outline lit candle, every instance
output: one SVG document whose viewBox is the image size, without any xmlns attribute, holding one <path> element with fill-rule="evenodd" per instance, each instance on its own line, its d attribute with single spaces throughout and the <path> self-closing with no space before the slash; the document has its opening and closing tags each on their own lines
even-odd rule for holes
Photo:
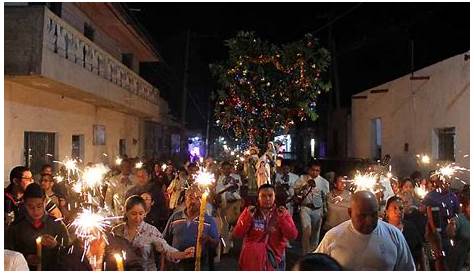
<svg viewBox="0 0 474 274">
<path fill-rule="evenodd" d="M 41 271 L 42 253 L 42 246 L 41 241 L 42 243 L 42 237 L 40 236 L 36 238 L 36 254 L 38 258 L 38 262 L 37 269 L 39 271 Z"/>
<path fill-rule="evenodd" d="M 196 256 L 195 267 L 195 271 L 200 271 L 201 264 L 202 244 L 202 236 L 204 228 L 204 220 L 207 201 L 208 191 L 204 192 L 201 199 L 200 212 L 199 218 L 198 233 L 197 237 Z"/>
<path fill-rule="evenodd" d="M 124 267 L 123 260 L 122 256 L 119 254 L 114 254 L 115 260 L 116 260 L 117 268 L 118 271 L 124 271 Z"/>
</svg>

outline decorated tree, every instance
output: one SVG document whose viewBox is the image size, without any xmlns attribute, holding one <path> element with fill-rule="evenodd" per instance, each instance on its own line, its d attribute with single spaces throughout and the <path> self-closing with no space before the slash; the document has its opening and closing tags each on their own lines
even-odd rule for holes
<svg viewBox="0 0 474 274">
<path fill-rule="evenodd" d="M 298 122 L 306 119 L 317 120 L 318 97 L 321 93 L 330 91 L 331 86 L 327 76 L 327 71 L 330 61 L 329 52 L 319 44 L 317 39 L 308 33 L 302 40 L 279 46 L 260 39 L 252 32 L 239 32 L 236 37 L 226 41 L 226 45 L 229 49 L 229 58 L 222 62 L 210 65 L 212 74 L 217 80 L 218 86 L 215 110 L 215 122 L 233 138 L 238 138 L 242 143 L 263 146 L 275 136 L 281 133 L 286 133 Z"/>
</svg>

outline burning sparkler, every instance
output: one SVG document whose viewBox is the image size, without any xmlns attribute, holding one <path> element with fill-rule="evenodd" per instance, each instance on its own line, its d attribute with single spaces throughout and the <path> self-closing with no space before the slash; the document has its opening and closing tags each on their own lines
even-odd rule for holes
<svg viewBox="0 0 474 274">
<path fill-rule="evenodd" d="M 161 166 L 162 171 L 164 172 L 166 170 L 167 166 L 165 163 Z"/>
<path fill-rule="evenodd" d="M 424 198 L 428 192 L 425 187 L 421 186 L 419 187 L 415 187 L 414 189 L 415 193 L 420 199 L 424 199 Z"/>
<path fill-rule="evenodd" d="M 110 169 L 101 163 L 100 163 L 90 167 L 86 168 L 83 174 L 82 178 L 87 187 L 94 189 L 94 188 L 102 185 L 104 177 L 108 173 Z"/>
<path fill-rule="evenodd" d="M 100 214 L 94 212 L 90 209 L 83 209 L 83 211 L 79 213 L 76 219 L 69 225 L 75 228 L 75 234 L 80 240 L 84 241 L 84 252 L 83 257 L 87 252 L 90 246 L 91 241 L 103 238 L 107 244 L 107 240 L 105 232 L 111 225 L 111 220 L 116 219 L 122 217 L 105 217 Z"/>
<path fill-rule="evenodd" d="M 123 160 L 123 159 L 118 156 L 117 155 L 115 162 L 116 165 L 119 166 L 120 166 Z"/>
<path fill-rule="evenodd" d="M 421 154 L 417 154 L 416 156 L 420 161 L 421 163 L 426 165 L 430 164 L 431 160 L 429 156 L 425 154 L 419 155 Z"/>
<path fill-rule="evenodd" d="M 377 174 L 372 172 L 363 174 L 361 174 L 358 170 L 356 174 L 352 182 L 352 183 L 356 189 L 356 191 L 360 191 L 365 190 L 370 191 L 374 193 L 376 192 L 377 181 L 378 181 Z"/>
<path fill-rule="evenodd" d="M 73 159 L 66 158 L 64 161 L 52 161 L 61 164 L 66 168 L 67 172 L 68 180 L 71 175 L 77 174 L 79 173 L 79 169 L 77 166 L 77 160 Z"/>
<path fill-rule="evenodd" d="M 135 166 L 136 169 L 141 169 L 143 166 L 144 165 L 143 162 L 140 161 L 136 163 Z"/>
</svg>

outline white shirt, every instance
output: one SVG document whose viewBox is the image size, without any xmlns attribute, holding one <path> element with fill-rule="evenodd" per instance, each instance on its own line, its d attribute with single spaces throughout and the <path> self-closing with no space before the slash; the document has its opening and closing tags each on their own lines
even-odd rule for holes
<svg viewBox="0 0 474 274">
<path fill-rule="evenodd" d="M 409 271 L 414 271 L 415 267 L 414 262 L 407 243 L 403 235 L 399 229 L 379 219 L 376 227 L 371 234 L 366 235 L 356 231 L 350 219 L 328 231 L 319 245 L 315 252 L 327 254 L 339 262 L 344 270 L 357 271 L 369 271 L 373 270 L 384 271 L 402 270 Z"/>
<path fill-rule="evenodd" d="M 26 260 L 22 254 L 18 252 L 10 250 L 5 249 L 4 252 L 4 270 L 7 271 L 29 271 L 28 265 Z"/>
<path fill-rule="evenodd" d="M 115 216 L 120 216 L 124 214 L 124 209 L 126 197 L 126 193 L 133 187 L 136 185 L 137 178 L 132 174 L 127 176 L 120 174 L 113 177 L 109 180 L 109 185 L 105 197 L 105 205 L 111 209 Z M 127 180 L 128 178 L 129 184 L 124 184 L 121 180 Z"/>
<path fill-rule="evenodd" d="M 323 207 L 323 197 L 321 197 L 321 192 L 323 192 L 323 195 L 327 195 L 329 192 L 329 182 L 321 176 L 317 176 L 319 177 L 314 178 L 315 183 L 315 187 L 312 188 L 311 192 L 307 195 L 302 204 L 312 204 L 316 207 Z M 309 175 L 301 175 L 299 179 L 295 182 L 294 189 L 297 193 L 304 189 L 302 195 L 306 194 L 309 189 L 304 187 L 307 183 L 311 178 Z"/>
</svg>

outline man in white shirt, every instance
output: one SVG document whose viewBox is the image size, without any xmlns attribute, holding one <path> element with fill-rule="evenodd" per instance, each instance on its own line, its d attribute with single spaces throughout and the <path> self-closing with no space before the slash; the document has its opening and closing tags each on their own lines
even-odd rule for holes
<svg viewBox="0 0 474 274">
<path fill-rule="evenodd" d="M 222 225 L 221 234 L 226 244 L 223 254 L 227 254 L 233 246 L 230 235 L 232 235 L 231 226 L 235 224 L 240 214 L 241 201 L 242 201 L 240 194 L 240 188 L 242 185 L 241 179 L 239 175 L 232 173 L 232 165 L 226 161 L 221 164 L 221 174 L 217 180 L 216 189 L 216 194 L 218 202 L 218 215 L 220 218 L 220 222 Z"/>
<path fill-rule="evenodd" d="M 29 268 L 26 260 L 22 253 L 6 249 L 4 251 L 4 270 L 7 271 L 29 271 Z"/>
<path fill-rule="evenodd" d="M 129 159 L 123 159 L 120 166 L 121 168 L 121 172 L 119 175 L 112 177 L 109 181 L 109 183 L 105 197 L 105 205 L 117 216 L 121 216 L 125 213 L 123 209 L 125 205 L 126 193 L 133 187 L 137 184 L 137 179 L 135 175 L 131 174 L 131 163 Z"/>
<path fill-rule="evenodd" d="M 408 245 L 401 231 L 394 226 L 382 221 L 378 217 L 378 204 L 375 195 L 368 191 L 358 191 L 352 196 L 351 207 L 348 211 L 351 219 L 339 225 L 328 231 L 316 250 L 315 253 L 324 253 L 330 256 L 340 263 L 344 270 L 359 271 L 375 270 L 380 271 L 415 270 L 414 262 Z"/>
<path fill-rule="evenodd" d="M 277 186 L 276 189 L 279 190 L 280 188 L 286 192 L 283 195 L 286 201 L 294 195 L 294 188 L 295 182 L 299 179 L 298 175 L 294 174 L 295 173 L 290 172 L 290 167 L 286 161 L 282 160 L 281 162 L 280 171 L 276 173 L 275 181 Z M 287 202 L 286 206 L 291 216 L 293 216 L 293 207 L 291 202 Z M 278 192 L 277 195 L 278 197 Z"/>
<path fill-rule="evenodd" d="M 304 255 L 315 249 L 318 244 L 324 211 L 325 203 L 325 198 L 329 191 L 329 183 L 327 180 L 320 176 L 321 168 L 320 164 L 316 162 L 313 162 L 308 166 L 307 175 L 303 175 L 295 182 L 294 189 L 300 208 L 300 214 L 302 229 L 302 254 Z"/>
</svg>

